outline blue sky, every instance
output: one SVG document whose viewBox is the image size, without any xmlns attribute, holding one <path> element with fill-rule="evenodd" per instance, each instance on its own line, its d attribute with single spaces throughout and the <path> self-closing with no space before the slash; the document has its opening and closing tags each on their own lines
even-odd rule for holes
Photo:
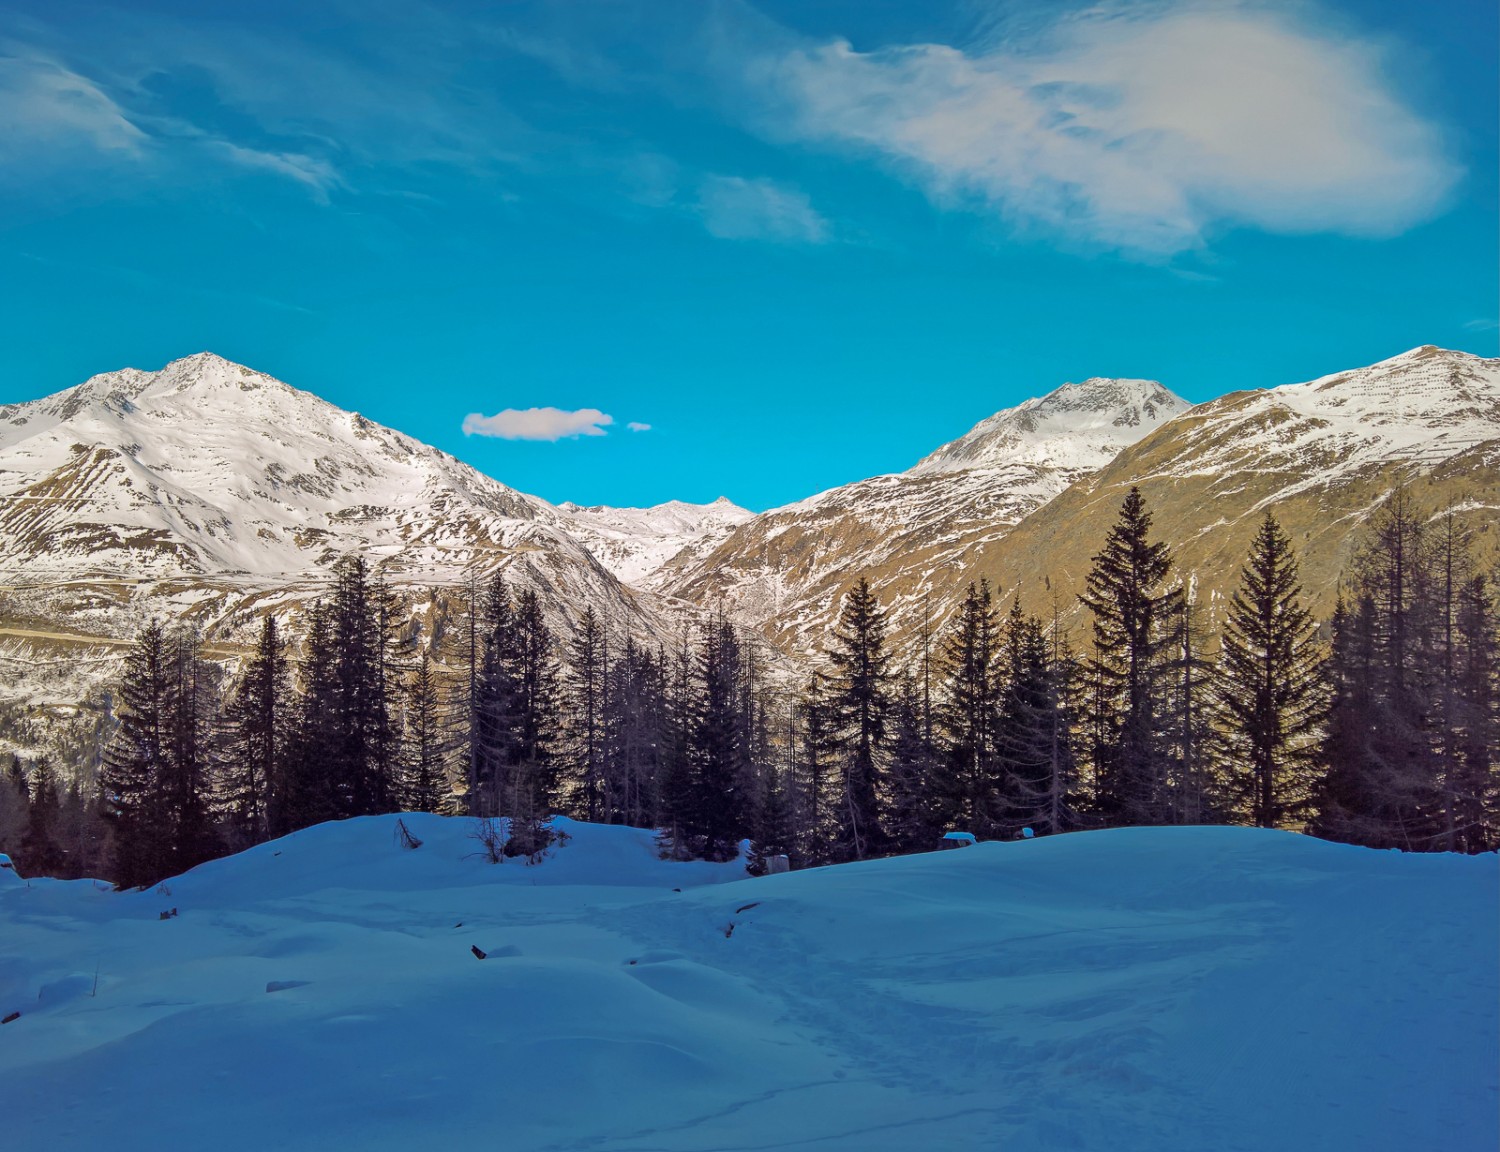
<svg viewBox="0 0 1500 1152">
<path fill-rule="evenodd" d="M 1150 376 L 1196 402 L 1234 389 L 1306 379 L 1431 343 L 1497 356 L 1497 16 L 1492 0 L 1293 2 L 1170 0 L 1096 4 L 865 0 L 472 4 L 0 0 L 0 402 L 32 398 L 123 365 L 147 368 L 208 348 L 442 447 L 511 485 L 560 502 L 631 504 L 725 496 L 756 510 L 910 463 L 994 411 L 1087 375 Z"/>
</svg>

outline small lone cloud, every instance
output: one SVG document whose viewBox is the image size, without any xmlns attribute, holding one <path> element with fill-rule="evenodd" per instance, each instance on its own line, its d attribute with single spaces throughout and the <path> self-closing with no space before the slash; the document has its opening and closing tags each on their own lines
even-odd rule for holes
<svg viewBox="0 0 1500 1152">
<path fill-rule="evenodd" d="M 472 413 L 465 417 L 462 429 L 465 435 L 477 435 L 512 440 L 549 441 L 586 436 L 604 436 L 606 427 L 614 423 L 613 417 L 595 408 L 566 411 L 551 407 L 523 409 L 506 409 L 492 416 Z"/>
<path fill-rule="evenodd" d="M 1465 322 L 1462 327 L 1467 331 L 1474 332 L 1483 332 L 1500 330 L 1500 320 L 1492 318 L 1478 318 Z"/>
<path fill-rule="evenodd" d="M 716 238 L 738 240 L 767 240 L 775 242 L 821 244 L 829 239 L 829 222 L 813 207 L 806 194 L 765 179 L 747 179 L 740 177 L 712 175 L 702 181 L 696 208 L 706 230 Z"/>
<path fill-rule="evenodd" d="M 632 432 L 646 432 L 651 430 L 652 425 L 648 423 L 638 422 L 633 421 L 626 424 L 627 429 Z"/>
</svg>

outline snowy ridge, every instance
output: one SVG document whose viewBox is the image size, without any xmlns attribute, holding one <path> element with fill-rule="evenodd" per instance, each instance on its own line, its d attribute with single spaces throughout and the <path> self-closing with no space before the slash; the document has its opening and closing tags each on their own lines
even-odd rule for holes
<svg viewBox="0 0 1500 1152">
<path fill-rule="evenodd" d="M 794 1147 L 885 1152 L 919 1149 L 1317 1149 L 1321 1152 L 1496 1147 L 1500 1022 L 1500 874 L 1495 857 L 1386 853 L 1247 828 L 1144 828 L 1075 834 L 744 879 L 740 865 L 661 861 L 649 830 L 558 822 L 570 839 L 539 866 L 480 861 L 466 819 L 406 814 L 417 850 L 396 843 L 394 815 L 321 825 L 198 868 L 153 890 L 117 894 L 85 882 L 0 880 L 0 1017 L 0 1075 L 8 1147 L 66 1152 L 100 1148 L 382 1149 L 483 1147 L 502 1128 L 504 1147 L 625 1152 Z"/>
<path fill-rule="evenodd" d="M 567 516 L 568 533 L 585 545 L 605 567 L 627 584 L 639 584 L 685 550 L 698 557 L 712 550 L 736 527 L 754 518 L 755 514 L 721 497 L 709 504 L 693 504 L 675 500 L 647 508 L 583 507 L 567 502 L 556 507 Z"/>
<path fill-rule="evenodd" d="M 981 467 L 1011 467 L 1028 464 L 1063 471 L 1091 471 L 1105 466 L 1124 447 L 1191 406 L 1155 381 L 1124 379 L 1092 378 L 1076 384 L 1066 384 L 1044 397 L 1035 398 L 985 419 L 962 437 L 934 451 L 909 471 L 919 475 Z"/>
<path fill-rule="evenodd" d="M 734 531 L 717 549 L 697 559 L 685 556 L 663 567 L 647 585 L 702 604 L 723 600 L 740 618 L 763 627 L 784 650 L 806 653 L 822 645 L 837 613 L 841 594 L 862 574 L 880 589 L 896 632 L 913 631 L 931 602 L 945 615 L 950 573 L 968 552 L 1003 537 L 1009 528 L 1079 479 L 1108 464 L 1118 453 L 1190 407 L 1186 402 L 1152 381 L 1093 378 L 997 413 L 903 472 L 848 484 L 763 514 Z"/>
<path fill-rule="evenodd" d="M 469 572 L 503 571 L 518 584 L 540 591 L 554 629 L 565 634 L 584 604 L 593 604 L 615 632 L 649 639 L 668 631 L 664 606 L 625 588 L 573 534 L 569 514 L 477 472 L 447 454 L 241 365 L 204 353 L 173 362 L 159 372 L 113 371 L 44 399 L 0 407 L 0 586 L 9 592 L 0 614 L 106 637 L 131 634 L 148 615 L 193 616 L 217 639 L 243 638 L 263 610 L 294 610 L 326 590 L 333 564 L 356 552 L 424 604 L 433 589 L 459 585 Z"/>
</svg>

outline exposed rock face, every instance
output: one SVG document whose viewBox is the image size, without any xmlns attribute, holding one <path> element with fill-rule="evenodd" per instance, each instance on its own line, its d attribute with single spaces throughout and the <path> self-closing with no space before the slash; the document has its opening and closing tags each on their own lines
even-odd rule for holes
<svg viewBox="0 0 1500 1152">
<path fill-rule="evenodd" d="M 898 633 L 918 628 L 925 610 L 943 617 L 955 572 L 964 569 L 970 557 L 1003 538 L 1012 527 L 1080 479 L 1107 465 L 1120 451 L 1190 407 L 1154 381 L 1095 379 L 1065 386 L 986 419 L 962 437 L 930 454 L 907 472 L 860 481 L 766 513 L 735 530 L 720 546 L 702 557 L 680 556 L 653 576 L 651 585 L 700 604 L 724 603 L 731 612 L 763 629 L 785 652 L 803 654 L 820 648 L 837 614 L 842 595 L 863 574 L 878 588 Z"/>
<path fill-rule="evenodd" d="M 1003 589 L 1018 589 L 1030 609 L 1044 611 L 1053 598 L 1070 614 L 1092 559 L 1131 485 L 1139 486 L 1154 516 L 1155 533 L 1172 545 L 1180 575 L 1194 584 L 1196 599 L 1214 614 L 1235 586 L 1259 520 L 1269 507 L 1288 531 L 1299 553 L 1305 597 L 1319 615 L 1331 613 L 1340 577 L 1370 514 L 1397 484 L 1406 483 L 1419 506 L 1435 517 L 1449 510 L 1474 530 L 1476 549 L 1486 564 L 1500 558 L 1500 361 L 1425 346 L 1370 366 L 1304 383 L 1234 394 L 1197 406 L 1129 447 L 1103 469 L 1079 480 L 1004 536 L 971 551 L 951 582 L 954 586 L 983 575 Z"/>
</svg>

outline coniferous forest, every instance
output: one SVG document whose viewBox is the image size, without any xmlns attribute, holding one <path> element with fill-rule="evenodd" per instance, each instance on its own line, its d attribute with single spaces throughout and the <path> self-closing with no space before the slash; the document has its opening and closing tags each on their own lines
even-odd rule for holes
<svg viewBox="0 0 1500 1152">
<path fill-rule="evenodd" d="M 987 580 L 970 584 L 944 627 L 925 629 L 898 662 L 875 588 L 862 579 L 849 590 L 815 673 L 795 690 L 767 674 L 763 649 L 721 614 L 667 648 L 612 635 L 590 608 L 565 640 L 548 628 L 538 594 L 495 577 L 468 585 L 460 625 L 425 643 L 411 635 L 403 602 L 360 557 L 346 558 L 294 644 L 267 615 L 251 653 L 227 675 L 191 632 L 148 622 L 132 645 L 112 701 L 113 727 L 94 772 L 13 758 L 0 775 L 0 842 L 25 874 L 105 877 L 124 887 L 147 885 L 212 858 L 327 820 L 412 809 L 476 816 L 476 839 L 495 860 L 545 851 L 551 815 L 658 829 L 664 855 L 731 860 L 748 839 L 752 873 L 783 855 L 797 868 L 936 848 L 953 829 L 987 840 L 1129 825 L 1230 823 L 1289 829 L 1368 847 L 1473 853 L 1500 849 L 1500 600 L 1453 517 L 1421 518 L 1400 489 L 1376 513 L 1345 575 L 1332 619 L 1317 621 L 1304 605 L 1295 550 L 1270 511 L 1260 525 L 1232 598 L 1212 627 L 1134 489 L 1095 555 L 1081 596 L 1085 628 L 1066 636 L 1059 606 L 999 602 Z"/>
</svg>

